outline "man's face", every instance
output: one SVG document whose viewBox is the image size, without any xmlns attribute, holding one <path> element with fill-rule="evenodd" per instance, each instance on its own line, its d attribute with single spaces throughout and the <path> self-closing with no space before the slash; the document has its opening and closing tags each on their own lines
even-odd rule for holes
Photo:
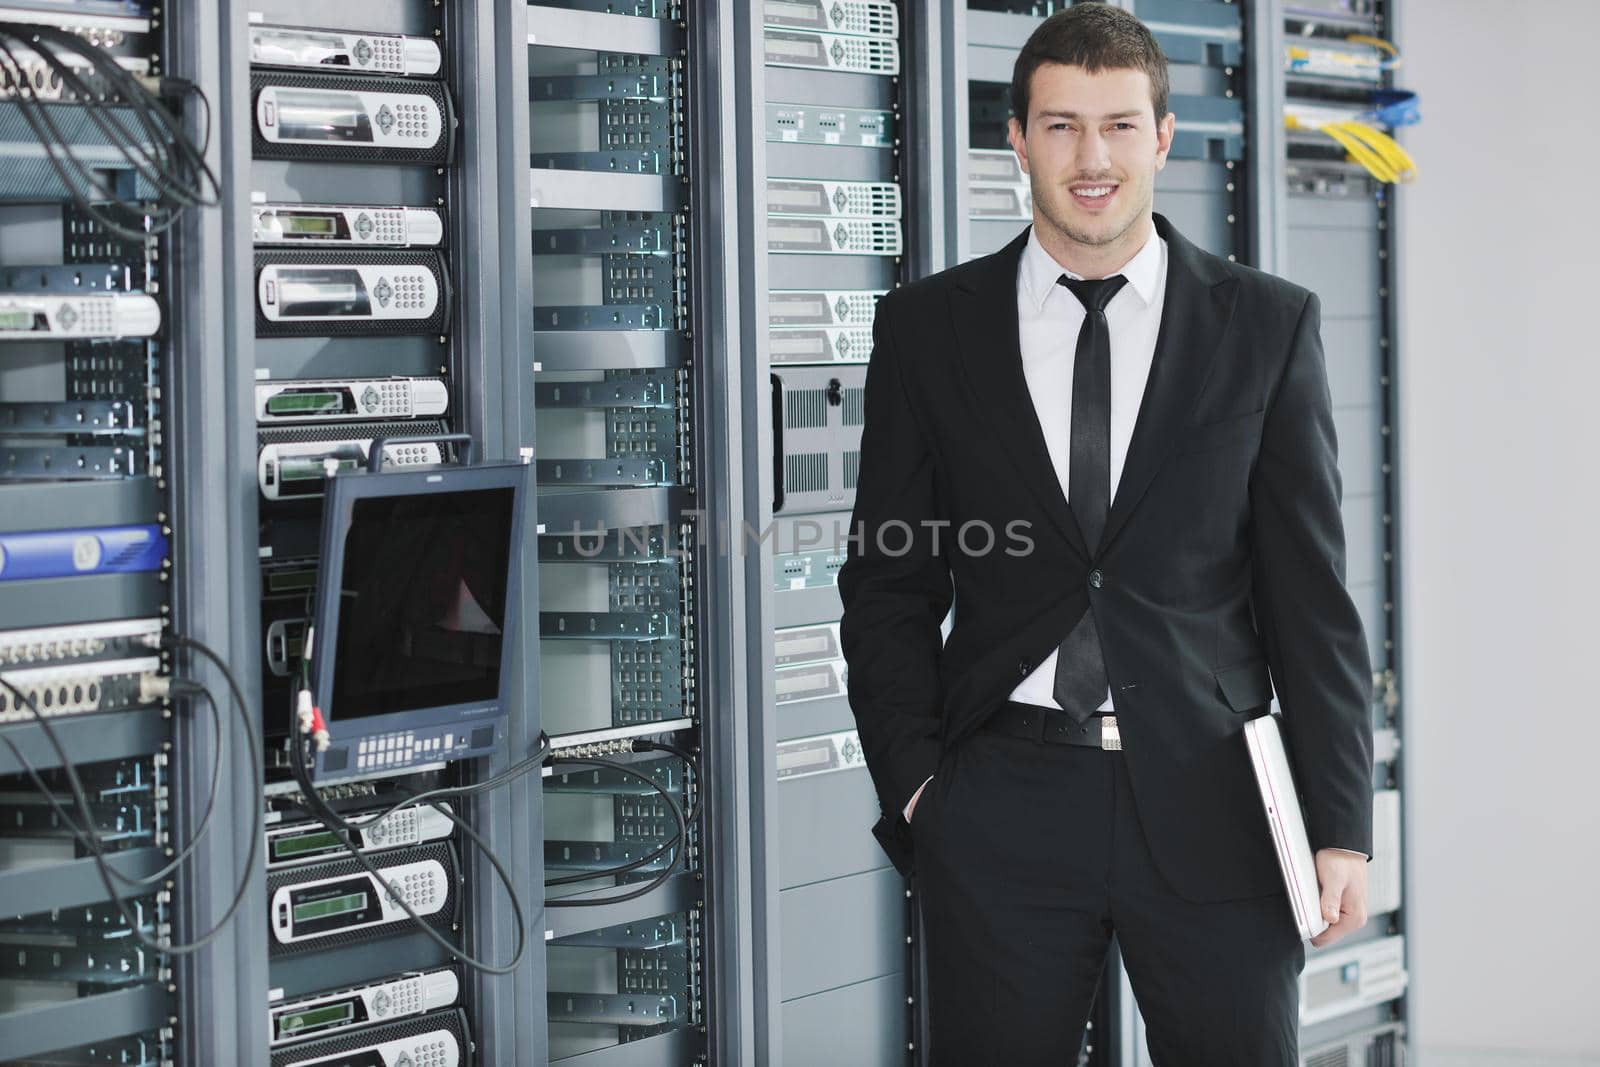
<svg viewBox="0 0 1600 1067">
<path fill-rule="evenodd" d="M 1014 117 L 1009 122 L 1009 140 L 1030 180 L 1036 214 L 1071 241 L 1090 247 L 1110 246 L 1126 236 L 1151 212 L 1155 174 L 1165 165 L 1175 121 L 1170 113 L 1158 124 L 1154 118 L 1149 78 L 1142 70 L 1114 69 L 1091 74 L 1080 67 L 1045 62 L 1032 75 L 1026 133 Z"/>
</svg>

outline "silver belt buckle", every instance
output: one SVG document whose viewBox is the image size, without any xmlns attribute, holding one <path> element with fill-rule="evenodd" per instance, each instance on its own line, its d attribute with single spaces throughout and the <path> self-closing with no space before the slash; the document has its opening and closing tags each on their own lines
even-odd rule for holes
<svg viewBox="0 0 1600 1067">
<path fill-rule="evenodd" d="M 1100 717 L 1101 725 L 1100 746 L 1102 750 L 1111 751 L 1122 751 L 1122 745 L 1116 717 L 1112 715 Z"/>
</svg>

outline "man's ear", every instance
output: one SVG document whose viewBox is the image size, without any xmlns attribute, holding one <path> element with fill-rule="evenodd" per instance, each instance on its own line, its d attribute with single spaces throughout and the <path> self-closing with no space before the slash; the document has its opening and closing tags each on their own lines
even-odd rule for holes
<svg viewBox="0 0 1600 1067">
<path fill-rule="evenodd" d="M 1157 125 L 1158 149 L 1156 159 L 1156 170 L 1163 169 L 1172 146 L 1175 130 L 1175 114 L 1169 110 Z"/>
<path fill-rule="evenodd" d="M 1028 174 L 1027 146 L 1024 132 L 1020 123 L 1015 116 L 1008 118 L 1007 137 L 1008 141 L 1018 158 L 1023 172 Z"/>
</svg>

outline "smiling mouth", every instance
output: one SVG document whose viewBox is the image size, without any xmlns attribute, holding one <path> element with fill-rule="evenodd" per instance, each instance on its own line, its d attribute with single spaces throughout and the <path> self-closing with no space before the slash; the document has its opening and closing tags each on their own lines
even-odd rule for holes
<svg viewBox="0 0 1600 1067">
<path fill-rule="evenodd" d="M 1116 195 L 1119 188 L 1117 183 L 1104 183 L 1100 184 L 1078 183 L 1068 188 L 1075 202 L 1081 206 L 1093 210 L 1100 209 L 1110 204 Z"/>
</svg>

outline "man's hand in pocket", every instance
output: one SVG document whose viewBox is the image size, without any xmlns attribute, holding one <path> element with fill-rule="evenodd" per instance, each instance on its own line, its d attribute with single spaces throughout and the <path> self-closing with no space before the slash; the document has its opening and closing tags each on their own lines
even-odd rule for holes
<svg viewBox="0 0 1600 1067">
<path fill-rule="evenodd" d="M 923 783 L 913 795 L 903 811 L 903 815 L 908 823 L 911 821 L 912 814 L 919 799 L 928 784 L 931 780 L 931 775 Z"/>
</svg>

